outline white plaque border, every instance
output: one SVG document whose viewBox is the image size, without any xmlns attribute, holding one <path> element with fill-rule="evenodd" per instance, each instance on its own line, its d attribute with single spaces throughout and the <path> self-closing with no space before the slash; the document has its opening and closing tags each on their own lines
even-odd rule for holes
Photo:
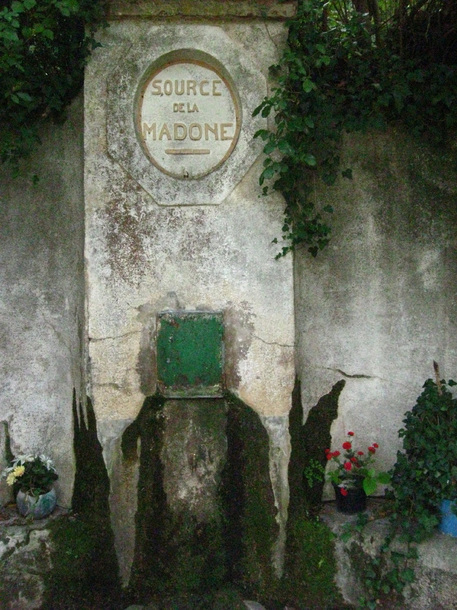
<svg viewBox="0 0 457 610">
<path fill-rule="evenodd" d="M 135 106 L 134 110 L 136 119 L 135 125 L 138 140 L 144 152 L 154 166 L 158 168 L 161 172 L 179 180 L 187 180 L 180 174 L 171 172 L 160 165 L 147 148 L 144 143 L 141 132 L 141 126 L 140 105 L 145 90 L 152 79 L 162 70 L 170 66 L 181 63 L 188 63 L 198 65 L 211 70 L 216 73 L 226 86 L 232 98 L 235 110 L 236 129 L 232 143 L 224 157 L 208 170 L 190 178 L 190 180 L 195 180 L 207 175 L 216 170 L 230 157 L 238 141 L 241 129 L 242 117 L 242 111 L 241 104 L 237 89 L 231 77 L 225 68 L 213 57 L 205 53 L 190 49 L 183 49 L 171 52 L 162 56 L 148 68 L 141 81 L 135 97 Z"/>
</svg>

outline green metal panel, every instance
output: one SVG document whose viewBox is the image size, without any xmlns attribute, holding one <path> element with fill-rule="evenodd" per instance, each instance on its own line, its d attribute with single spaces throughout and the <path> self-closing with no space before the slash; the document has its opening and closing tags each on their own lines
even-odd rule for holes
<svg viewBox="0 0 457 610">
<path fill-rule="evenodd" d="M 158 315 L 157 354 L 158 384 L 160 390 L 165 396 L 174 397 L 211 397 L 223 395 L 223 314 L 219 312 L 166 312 Z"/>
</svg>

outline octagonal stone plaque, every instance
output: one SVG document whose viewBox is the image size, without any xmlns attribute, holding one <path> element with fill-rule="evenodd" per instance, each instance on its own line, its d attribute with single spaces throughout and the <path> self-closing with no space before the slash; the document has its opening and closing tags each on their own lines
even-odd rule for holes
<svg viewBox="0 0 457 610">
<path fill-rule="evenodd" d="M 167 26 L 151 27 L 147 35 L 134 42 L 108 79 L 107 116 L 108 152 L 160 205 L 196 205 L 221 203 L 243 177 L 262 149 L 262 143 L 253 139 L 254 132 L 265 127 L 265 118 L 252 116 L 253 111 L 267 93 L 265 77 L 236 44 L 220 28 L 212 26 Z"/>
</svg>

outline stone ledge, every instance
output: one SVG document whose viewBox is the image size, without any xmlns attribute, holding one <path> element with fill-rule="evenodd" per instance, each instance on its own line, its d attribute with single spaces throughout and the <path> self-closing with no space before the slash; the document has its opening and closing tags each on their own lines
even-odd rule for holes
<svg viewBox="0 0 457 610">
<path fill-rule="evenodd" d="M 51 515 L 46 518 L 29 522 L 26 517 L 21 516 L 18 512 L 15 503 L 10 503 L 4 506 L 0 506 L 0 535 L 7 527 L 16 526 L 26 526 L 30 529 L 45 529 L 49 523 L 59 517 L 69 514 L 70 510 L 57 506 Z"/>
<path fill-rule="evenodd" d="M 457 577 L 457 539 L 438 532 L 431 538 L 418 546 L 418 558 L 415 570 L 416 579 L 401 606 L 402 610 L 448 610 L 457 609 L 456 587 Z M 338 569 L 336 581 L 344 599 L 349 603 L 356 605 L 363 592 L 362 584 L 357 576 L 357 567 L 354 563 L 354 556 L 360 555 L 363 562 L 363 553 L 374 557 L 381 545 L 388 530 L 388 522 L 386 518 L 375 518 L 382 508 L 384 499 L 368 499 L 368 512 L 374 519 L 367 524 L 361 537 L 356 536 L 345 543 L 338 537 L 346 524 L 356 522 L 356 516 L 347 516 L 337 512 L 333 502 L 326 503 L 320 517 L 336 535 L 335 550 Z"/>
<path fill-rule="evenodd" d="M 132 18 L 167 20 L 172 19 L 184 20 L 189 19 L 251 19 L 284 20 L 293 16 L 296 8 L 296 1 L 279 2 L 275 0 L 148 0 L 111 0 L 109 10 L 109 20 Z"/>
<path fill-rule="evenodd" d="M 41 608 L 45 587 L 45 576 L 52 571 L 51 553 L 52 545 L 49 526 L 51 522 L 69 513 L 67 510 L 57 508 L 48 518 L 29 522 L 18 514 L 15 505 L 9 505 L 0 509 L 0 607 L 5 610 L 37 609 Z"/>
</svg>

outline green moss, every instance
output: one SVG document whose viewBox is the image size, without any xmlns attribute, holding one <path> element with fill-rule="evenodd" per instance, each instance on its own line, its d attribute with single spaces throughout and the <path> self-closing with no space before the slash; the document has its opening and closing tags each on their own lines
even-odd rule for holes
<svg viewBox="0 0 457 610">
<path fill-rule="evenodd" d="M 335 607 L 342 608 L 344 604 L 335 584 L 336 564 L 334 553 L 333 534 L 326 525 L 303 516 L 295 519 L 289 531 L 290 540 L 289 551 L 294 556 L 294 561 L 288 563 L 288 568 L 284 581 L 284 590 L 287 602 L 300 608 L 310 608 L 317 609 Z"/>
<path fill-rule="evenodd" d="M 345 385 L 346 381 L 342 380 L 335 384 L 330 392 L 322 397 L 310 411 L 304 425 L 303 422 L 303 412 L 300 394 L 300 385 L 297 380 L 293 394 L 293 405 L 290 413 L 291 457 L 289 469 L 290 498 L 289 513 L 289 520 L 293 520 L 295 513 L 302 515 L 304 510 L 312 514 L 318 512 L 323 492 L 324 480 L 315 480 L 311 487 L 303 473 L 314 463 L 319 463 L 324 469 L 327 462 L 324 451 L 331 443 L 330 428 L 338 413 L 338 403 L 339 397 Z"/>
<path fill-rule="evenodd" d="M 165 400 L 160 394 L 146 399 L 137 420 L 125 431 L 122 442 L 124 457 L 132 459 L 136 453 L 137 439 L 141 438 L 141 449 L 138 490 L 138 506 L 136 518 L 136 540 L 131 582 L 129 588 L 133 599 L 148 599 L 158 595 L 199 593 L 219 588 L 226 581 L 225 554 L 222 536 L 222 515 L 216 510 L 212 520 L 200 521 L 189 513 L 174 513 L 168 505 L 164 485 L 164 468 L 161 455 L 164 442 L 165 427 L 164 412 Z M 216 412 L 201 415 L 200 424 L 218 428 L 220 424 L 220 413 L 216 413 L 218 400 L 210 402 Z"/>
<path fill-rule="evenodd" d="M 283 594 L 286 601 L 301 608 L 326 608 L 335 605 L 340 608 L 344 606 L 335 584 L 336 567 L 331 533 L 325 525 L 319 522 L 317 516 L 321 503 L 324 481 L 319 479 L 310 487 L 303 472 L 313 461 L 325 467 L 326 461 L 324 450 L 330 443 L 330 427 L 338 412 L 338 398 L 346 383 L 343 379 L 333 387 L 329 394 L 322 397 L 310 411 L 305 424 L 303 424 L 303 412 L 300 395 L 300 383 L 296 382 L 293 395 L 293 406 L 290 413 L 291 457 L 289 468 L 290 498 L 286 548 L 285 571 L 283 582 Z"/>
<path fill-rule="evenodd" d="M 267 433 L 256 413 L 233 396 L 208 402 L 206 411 L 204 399 L 196 417 L 199 426 L 211 428 L 217 436 L 222 431 L 227 437 L 227 455 L 219 489 L 219 498 L 213 517 L 206 521 L 198 520 L 188 512 L 174 513 L 168 505 L 164 487 L 164 466 L 162 462 L 165 431 L 164 408 L 167 404 L 162 396 L 157 395 L 146 399 L 138 418 L 124 433 L 122 448 L 125 459 L 135 459 L 138 440 L 141 439 L 138 504 L 136 519 L 136 541 L 130 591 L 132 599 L 140 601 L 173 595 L 198 600 L 206 593 L 220 590 L 229 583 L 239 586 L 256 598 L 265 600 L 274 597 L 276 580 L 272 566 L 272 548 L 278 534 L 273 493 L 269 476 L 269 445 Z M 226 429 L 221 426 L 220 408 L 227 412 Z"/>
<path fill-rule="evenodd" d="M 66 518 L 62 517 L 51 524 L 51 532 L 53 547 L 51 559 L 53 568 L 52 573 L 45 575 L 46 593 L 42 610 L 80 610 L 81 608 L 95 610 L 114 610 L 123 608 L 117 577 L 117 567 L 114 552 L 107 544 L 110 539 L 110 533 L 98 519 L 87 520 L 77 516 L 71 516 Z"/>
<path fill-rule="evenodd" d="M 154 599 L 152 603 L 148 606 L 148 610 L 246 610 L 242 594 L 237 590 L 231 587 L 227 587 L 218 591 L 200 595 L 190 594 L 175 595 L 171 597 L 163 597 L 159 599 Z"/>
<path fill-rule="evenodd" d="M 227 399 L 229 407 L 227 423 L 227 462 L 223 474 L 223 495 L 226 517 L 226 525 L 224 535 L 227 550 L 228 566 L 228 574 L 231 582 L 238 583 L 251 595 L 258 599 L 267 600 L 276 597 L 278 581 L 272 568 L 272 549 L 279 533 L 279 529 L 276 519 L 277 510 L 274 503 L 274 497 L 269 474 L 269 442 L 268 435 L 257 414 L 236 397 L 229 395 Z"/>
<path fill-rule="evenodd" d="M 76 472 L 72 503 L 75 513 L 54 521 L 51 526 L 52 551 L 51 560 L 53 568 L 51 573 L 45 574 L 45 594 L 42 610 L 55 610 L 88 609 L 97 610 L 122 608 L 120 586 L 113 534 L 111 528 L 108 498 L 109 492 L 109 481 L 102 453 L 102 449 L 97 437 L 95 415 L 89 398 L 86 407 L 86 421 L 78 408 L 74 396 L 73 405 L 74 437 L 74 449 L 76 461 Z"/>
<path fill-rule="evenodd" d="M 138 504 L 136 516 L 136 538 L 131 580 L 129 588 L 133 596 L 137 598 L 166 588 L 166 558 L 164 528 L 167 515 L 166 497 L 163 482 L 163 467 L 160 457 L 163 441 L 164 424 L 163 415 L 164 398 L 157 395 L 146 399 L 136 420 L 125 431 L 122 440 L 122 449 L 125 459 L 133 459 L 136 454 L 137 441 L 141 438 L 141 459 L 139 469 L 138 494 Z"/>
<path fill-rule="evenodd" d="M 196 419 L 198 426 L 216 428 L 214 434 L 226 433 L 227 453 L 214 514 L 210 519 L 199 520 L 187 510 L 171 511 L 165 492 L 163 454 L 166 429 L 165 409 L 166 401 L 163 396 L 156 395 L 146 399 L 136 421 L 127 428 L 121 441 L 124 460 L 139 460 L 138 507 L 136 518 L 136 538 L 131 580 L 126 597 L 121 598 L 108 507 L 109 482 L 96 432 L 95 416 L 89 401 L 87 409 L 87 425 L 74 406 L 75 428 L 75 450 L 77 469 L 73 502 L 78 514 L 53 523 L 53 572 L 46 580 L 47 592 L 44 610 L 67 608 L 116 609 L 134 601 L 142 603 L 152 602 L 160 609 L 237 608 L 242 598 L 247 596 L 262 602 L 270 609 L 283 607 L 288 601 L 298 608 L 331 608 L 333 603 L 343 607 L 334 584 L 335 565 L 331 535 L 326 527 L 310 517 L 309 491 L 304 488 L 303 470 L 310 459 L 319 458 L 330 439 L 330 426 L 337 412 L 338 398 L 345 382 L 341 382 L 311 410 L 307 423 L 303 426 L 299 387 L 294 391 L 294 406 L 291 413 L 292 460 L 290 465 L 291 507 L 288 529 L 285 577 L 281 581 L 276 577 L 272 563 L 272 553 L 279 531 L 269 468 L 269 437 L 257 413 L 234 396 L 228 395 L 223 399 L 210 401 Z M 315 440 L 311 445 L 305 443 L 305 438 Z M 141 456 L 137 455 L 137 446 L 141 446 Z"/>
</svg>

